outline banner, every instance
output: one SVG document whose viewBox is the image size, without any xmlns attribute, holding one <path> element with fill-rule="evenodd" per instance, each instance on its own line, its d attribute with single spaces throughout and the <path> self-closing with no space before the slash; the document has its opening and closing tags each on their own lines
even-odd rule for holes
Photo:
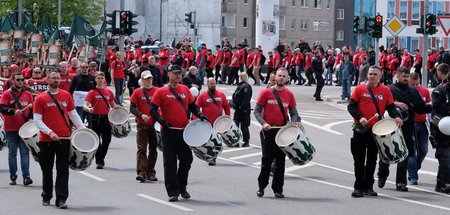
<svg viewBox="0 0 450 215">
<path fill-rule="evenodd" d="M 79 16 L 77 15 L 76 14 L 72 23 L 69 35 L 66 42 L 68 43 L 66 44 L 72 44 L 73 38 L 75 35 L 86 36 L 93 36 L 95 35 L 95 31 L 92 27 L 91 24 Z"/>
</svg>

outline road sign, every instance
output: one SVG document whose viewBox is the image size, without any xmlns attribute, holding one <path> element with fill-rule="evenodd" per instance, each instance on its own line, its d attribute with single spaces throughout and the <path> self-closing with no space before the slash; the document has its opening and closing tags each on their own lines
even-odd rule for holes
<svg viewBox="0 0 450 215">
<path fill-rule="evenodd" d="M 437 16 L 437 19 L 441 26 L 442 30 L 447 37 L 450 33 L 450 16 Z"/>
<path fill-rule="evenodd" d="M 406 26 L 397 16 L 393 16 L 392 18 L 388 20 L 388 22 L 384 25 L 387 30 L 394 36 L 397 36 Z"/>
</svg>

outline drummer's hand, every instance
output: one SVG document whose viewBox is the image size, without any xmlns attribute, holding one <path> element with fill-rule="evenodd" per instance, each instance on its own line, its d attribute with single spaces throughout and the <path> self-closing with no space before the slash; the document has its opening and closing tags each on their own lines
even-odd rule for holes
<svg viewBox="0 0 450 215">
<path fill-rule="evenodd" d="M 150 118 L 150 117 L 144 114 L 142 114 L 141 117 L 146 123 Z"/>
<path fill-rule="evenodd" d="M 362 117 L 359 121 L 359 123 L 363 126 L 367 126 L 368 124 L 368 120 L 364 117 Z"/>
<path fill-rule="evenodd" d="M 57 134 L 52 131 L 52 133 L 51 131 L 49 135 L 52 140 L 57 141 L 59 140 L 59 138 Z"/>
<path fill-rule="evenodd" d="M 208 121 L 209 123 L 209 120 L 206 116 L 202 114 L 201 116 L 200 114 L 198 118 L 202 121 Z"/>
<path fill-rule="evenodd" d="M 408 105 L 404 104 L 406 103 L 398 102 L 394 102 L 395 106 L 401 108 L 403 110 L 408 110 Z"/>
<path fill-rule="evenodd" d="M 403 125 L 403 121 L 400 117 L 396 117 L 395 120 L 398 126 L 401 127 Z"/>
<path fill-rule="evenodd" d="M 22 110 L 18 109 L 16 111 L 15 109 L 15 114 L 13 115 L 17 115 L 15 116 L 22 114 L 23 113 Z"/>
<path fill-rule="evenodd" d="M 270 124 L 266 123 L 264 123 L 262 128 L 263 128 L 264 131 L 267 131 L 271 129 L 271 128 Z"/>
<path fill-rule="evenodd" d="M 94 111 L 93 108 L 88 108 L 88 112 L 91 113 L 95 112 Z"/>
</svg>

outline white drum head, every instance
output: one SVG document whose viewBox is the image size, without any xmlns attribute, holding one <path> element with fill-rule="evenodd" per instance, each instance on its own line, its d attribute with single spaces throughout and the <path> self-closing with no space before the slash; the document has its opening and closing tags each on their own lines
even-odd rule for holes
<svg viewBox="0 0 450 215">
<path fill-rule="evenodd" d="M 398 128 L 398 126 L 394 119 L 385 119 L 378 122 L 373 126 L 372 130 L 375 135 L 381 136 L 390 134 Z"/>
<path fill-rule="evenodd" d="M 233 121 L 231 118 L 231 117 L 225 115 L 217 118 L 213 126 L 215 131 L 219 133 L 224 133 L 228 131 L 231 128 Z"/>
<path fill-rule="evenodd" d="M 439 122 L 438 127 L 440 131 L 441 132 L 446 135 L 450 135 L 450 118 L 448 115 L 447 117 L 443 117 Z"/>
<path fill-rule="evenodd" d="M 289 125 L 282 127 L 277 133 L 275 140 L 276 144 L 281 147 L 288 146 L 297 140 L 298 135 L 302 132 L 300 130 L 297 126 L 293 125 Z"/>
<path fill-rule="evenodd" d="M 36 126 L 34 122 L 34 120 L 31 120 L 23 124 L 19 130 L 19 136 L 22 138 L 28 138 L 32 137 L 38 133 L 39 131 L 39 130 Z"/>
<path fill-rule="evenodd" d="M 121 125 L 126 123 L 129 119 L 129 115 L 128 111 L 124 108 L 120 107 L 121 108 L 113 109 L 108 113 L 108 119 L 112 124 L 117 125 Z"/>
<path fill-rule="evenodd" d="M 204 145 L 210 138 L 213 132 L 213 130 L 209 122 L 197 119 L 190 122 L 186 127 L 183 133 L 183 138 L 186 143 L 190 146 L 194 147 L 198 147 Z"/>
<path fill-rule="evenodd" d="M 161 124 L 160 126 L 159 122 L 156 121 L 154 125 L 155 130 L 158 132 L 160 132 L 161 128 Z"/>
<path fill-rule="evenodd" d="M 71 139 L 72 144 L 75 148 L 81 152 L 91 152 L 97 149 L 99 144 L 99 139 L 96 133 L 89 129 L 85 128 L 80 128 L 82 129 L 78 129 L 72 134 Z"/>
</svg>

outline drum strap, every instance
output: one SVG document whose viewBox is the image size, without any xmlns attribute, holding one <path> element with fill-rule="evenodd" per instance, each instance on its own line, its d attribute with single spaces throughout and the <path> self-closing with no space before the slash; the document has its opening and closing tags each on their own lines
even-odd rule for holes
<svg viewBox="0 0 450 215">
<path fill-rule="evenodd" d="M 21 111 L 23 108 L 19 100 L 20 96 L 23 94 L 24 90 L 21 91 L 18 97 L 16 94 L 15 94 L 13 89 L 12 88 L 8 91 L 10 91 L 10 93 L 13 97 L 17 106 Z M 29 117 L 30 119 L 31 113 L 32 112 L 30 112 L 28 117 L 25 116 L 24 113 L 21 114 L 25 121 L 28 121 Z"/>
<path fill-rule="evenodd" d="M 186 106 L 181 98 L 170 85 L 167 85 L 168 88 L 176 98 L 183 108 L 185 110 L 187 118 L 190 119 L 189 115 L 190 115 L 188 110 Z"/>
<path fill-rule="evenodd" d="M 58 109 L 65 122 L 69 129 L 71 135 L 72 131 L 70 124 L 67 120 L 65 116 L 64 112 L 61 107 L 59 103 L 53 95 L 48 91 L 47 92 L 47 93 L 52 100 L 54 102 Z"/>
<path fill-rule="evenodd" d="M 370 87 L 368 83 L 366 86 L 368 90 L 374 104 L 376 109 L 379 116 L 378 118 L 380 121 L 383 117 L 383 116 L 380 112 L 380 110 L 377 102 L 373 92 Z"/>
<path fill-rule="evenodd" d="M 210 91 L 209 92 L 209 89 L 207 93 L 214 103 L 219 110 L 221 110 L 219 105 L 212 95 Z"/>
<path fill-rule="evenodd" d="M 284 110 L 282 102 L 279 96 L 274 87 L 272 87 L 272 91 L 278 103 L 278 105 L 283 116 L 284 120 L 284 124 L 287 124 L 288 120 L 287 116 L 286 115 L 285 110 Z"/>
<path fill-rule="evenodd" d="M 100 89 L 99 91 L 96 87 L 96 90 L 101 96 L 104 101 L 108 107 L 109 110 L 110 108 L 110 104 L 109 104 L 104 96 L 100 91 Z"/>
<path fill-rule="evenodd" d="M 147 103 L 149 106 L 150 108 L 151 104 L 151 103 L 148 95 L 145 88 L 141 87 L 143 88 L 141 88 Z"/>
</svg>

